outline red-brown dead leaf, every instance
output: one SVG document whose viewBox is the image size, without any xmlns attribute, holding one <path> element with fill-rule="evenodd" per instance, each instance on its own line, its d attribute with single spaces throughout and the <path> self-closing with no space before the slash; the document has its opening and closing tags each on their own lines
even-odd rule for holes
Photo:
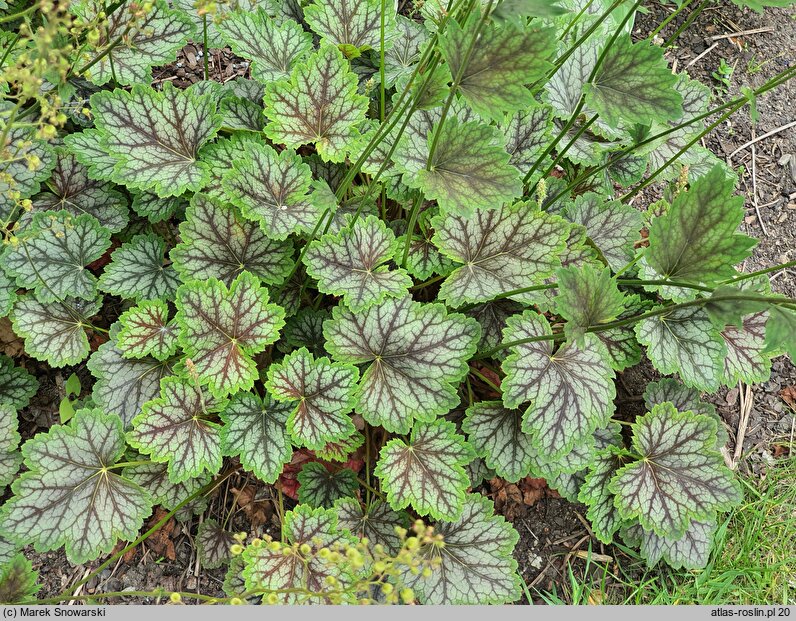
<svg viewBox="0 0 796 621">
<path fill-rule="evenodd" d="M 257 499 L 258 486 L 252 484 L 248 484 L 241 488 L 231 488 L 232 493 L 235 495 L 236 502 L 246 515 L 252 526 L 257 527 L 264 526 L 273 513 L 273 506 L 270 499 Z"/>
<path fill-rule="evenodd" d="M 780 395 L 783 400 L 792 410 L 796 411 L 796 386 L 786 386 L 780 393 Z"/>
<path fill-rule="evenodd" d="M 171 517 L 145 541 L 146 545 L 150 549 L 157 555 L 171 561 L 176 560 L 176 552 L 172 536 L 177 534 L 180 530 L 174 518 Z M 148 527 L 150 528 L 163 519 L 168 512 L 163 508 L 158 506 L 148 523 Z"/>
</svg>

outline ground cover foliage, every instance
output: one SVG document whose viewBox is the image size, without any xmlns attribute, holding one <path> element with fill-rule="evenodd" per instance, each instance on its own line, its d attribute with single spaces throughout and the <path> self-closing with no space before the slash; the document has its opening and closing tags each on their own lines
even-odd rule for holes
<svg viewBox="0 0 796 621">
<path fill-rule="evenodd" d="M 713 108 L 709 89 L 668 67 L 659 44 L 629 37 L 633 14 L 644 2 L 472 0 L 395 5 L 381 0 L 334 0 L 215 3 L 82 0 L 68 5 L 0 3 L 3 71 L 0 306 L 29 357 L 57 369 L 86 363 L 95 383 L 55 426 L 23 441 L 17 414 L 38 390 L 21 360 L 0 356 L 0 484 L 11 488 L 0 511 L 0 600 L 19 601 L 35 596 L 35 576 L 20 549 L 31 542 L 39 552 L 63 547 L 72 564 L 93 561 L 138 536 L 156 504 L 185 518 L 203 510 L 202 498 L 239 468 L 272 485 L 298 449 L 316 457 L 301 469 L 296 507 L 279 507 L 281 539 L 246 537 L 213 520 L 204 521 L 196 538 L 205 567 L 229 566 L 225 601 L 478 604 L 516 602 L 522 591 L 512 553 L 518 534 L 475 488 L 486 478 L 542 477 L 563 496 L 585 503 L 595 537 L 636 547 L 649 563 L 696 569 L 707 564 L 719 515 L 741 503 L 742 489 L 719 452 L 728 439 L 704 392 L 767 379 L 772 357 L 796 354 L 796 301 L 771 293 L 766 273 L 742 274 L 736 270 L 756 241 L 738 232 L 744 200 L 734 195 L 735 173 L 698 144 L 710 127 L 792 76 L 792 68 L 739 99 Z M 152 68 L 170 62 L 189 40 L 226 47 L 251 63 L 251 78 L 222 83 L 207 79 L 184 90 L 152 81 Z M 640 362 L 644 352 L 663 376 L 644 391 L 645 414 L 627 421 L 614 406 L 616 374 Z M 641 207 L 628 201 L 656 180 L 667 183 L 664 199 Z M 735 2 L 756 10 L 784 2 Z"/>
</svg>

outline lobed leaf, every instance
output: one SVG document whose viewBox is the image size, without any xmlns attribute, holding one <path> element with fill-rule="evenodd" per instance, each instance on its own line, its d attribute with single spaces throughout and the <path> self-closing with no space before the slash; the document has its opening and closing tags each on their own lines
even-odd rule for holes
<svg viewBox="0 0 796 621">
<path fill-rule="evenodd" d="M 105 268 L 99 280 L 99 287 L 102 291 L 125 298 L 131 298 L 137 301 L 173 298 L 178 284 L 178 279 L 173 267 L 165 265 L 165 241 L 157 235 L 136 235 L 131 240 L 112 252 L 111 261 Z"/>
<path fill-rule="evenodd" d="M 277 340 L 284 321 L 285 312 L 282 308 L 269 302 L 268 292 L 253 275 L 243 271 L 228 287 L 213 277 L 202 283 L 195 281 L 178 287 L 176 300 L 177 312 L 176 319 L 180 329 L 179 343 L 192 363 L 201 382 L 208 385 L 213 394 L 220 397 L 242 390 L 250 390 L 257 376 L 256 365 L 252 357 Z"/>
<path fill-rule="evenodd" d="M 165 377 L 160 384 L 160 397 L 144 403 L 140 413 L 132 421 L 132 429 L 127 435 L 127 442 L 142 453 L 150 456 L 153 462 L 168 464 L 168 479 L 176 484 L 202 476 L 205 472 L 215 475 L 221 468 L 222 460 L 219 424 L 211 420 L 213 412 L 223 408 L 226 402 L 206 401 L 200 388 L 190 385 L 187 380 L 176 377 Z"/>
<path fill-rule="evenodd" d="M 329 470 L 323 464 L 316 462 L 310 462 L 303 466 L 297 477 L 299 484 L 298 492 L 299 502 L 314 508 L 316 507 L 331 508 L 335 506 L 335 501 L 347 497 L 356 497 L 356 492 L 360 486 L 355 472 L 349 468 L 342 468 L 333 472 Z"/>
<path fill-rule="evenodd" d="M 119 330 L 116 340 L 117 347 L 126 358 L 143 358 L 150 355 L 157 360 L 165 360 L 176 353 L 178 345 L 178 332 L 176 323 L 168 318 L 169 312 L 167 303 L 162 300 L 153 300 L 144 302 L 124 312 L 119 318 Z"/>
<path fill-rule="evenodd" d="M 306 144 L 314 143 L 319 155 L 326 161 L 341 162 L 352 145 L 360 136 L 356 126 L 364 122 L 367 105 L 367 99 L 357 93 L 357 80 L 340 52 L 334 46 L 324 45 L 317 51 L 310 54 L 304 62 L 295 66 L 289 79 L 267 83 L 264 101 L 266 118 L 270 119 L 264 131 L 272 141 L 293 148 Z"/>
<path fill-rule="evenodd" d="M 469 478 L 464 468 L 473 458 L 472 450 L 463 437 L 457 434 L 454 424 L 444 420 L 438 420 L 430 423 L 420 422 L 415 423 L 408 443 L 396 438 L 387 443 L 381 450 L 374 475 L 379 478 L 391 507 L 397 511 L 411 506 L 420 515 L 431 515 L 434 519 L 455 520 L 461 516 L 465 499 L 465 491 L 469 485 Z"/>
<path fill-rule="evenodd" d="M 614 373 L 607 361 L 605 349 L 594 334 L 585 334 L 583 345 L 572 343 L 564 345 L 554 352 L 551 340 L 540 340 L 552 333 L 546 318 L 531 311 L 508 318 L 504 336 L 504 343 L 527 340 L 510 347 L 508 356 L 501 366 L 506 375 L 501 385 L 504 405 L 508 408 L 515 408 L 530 402 L 523 416 L 523 431 L 530 434 L 535 448 L 549 460 L 565 455 L 580 441 L 589 436 L 599 427 L 605 426 L 613 411 L 613 400 L 615 396 Z"/>
<path fill-rule="evenodd" d="M 364 219 L 359 219 L 350 227 L 335 235 L 325 235 L 318 240 L 311 242 L 304 256 L 308 275 L 318 280 L 318 291 L 342 297 L 345 303 L 354 313 L 379 303 L 387 297 L 399 298 L 405 296 L 412 283 L 411 277 L 402 269 L 390 269 L 385 263 L 394 258 L 395 250 L 395 237 L 382 220 L 375 216 L 369 216 Z"/>
<path fill-rule="evenodd" d="M 234 395 L 227 406 L 219 413 L 223 426 L 221 430 L 222 454 L 229 456 L 239 456 L 242 466 L 268 485 L 274 483 L 283 470 L 283 466 L 291 460 L 292 450 L 286 423 L 291 409 L 289 405 L 276 402 L 268 395 L 262 398 L 250 392 L 241 392 Z"/>
<path fill-rule="evenodd" d="M 326 357 L 316 358 L 303 347 L 284 357 L 281 363 L 273 363 L 268 370 L 267 390 L 279 401 L 297 402 L 287 420 L 287 430 L 295 443 L 310 449 L 322 449 L 327 443 L 344 440 L 353 434 L 355 430 L 350 414 L 355 402 L 354 391 L 359 374 L 356 368 L 350 365 L 330 362 Z"/>
<path fill-rule="evenodd" d="M 365 365 L 356 393 L 356 411 L 374 426 L 381 426 L 391 432 L 408 433 L 415 418 L 427 422 L 455 407 L 460 402 L 455 386 L 467 372 L 467 360 L 474 354 L 481 332 L 476 321 L 458 314 L 448 314 L 442 305 L 417 303 L 406 297 L 401 299 L 390 299 L 356 314 L 342 307 L 334 307 L 332 318 L 324 324 L 325 346 L 335 360 L 351 364 Z"/>
<path fill-rule="evenodd" d="M 16 480 L 12 487 L 14 495 L 4 506 L 0 514 L 0 528 L 14 540 L 23 543 L 31 543 L 41 552 L 65 546 L 67 559 L 74 564 L 80 564 L 110 552 L 119 539 L 134 540 L 145 518 L 151 512 L 151 499 L 142 488 L 111 469 L 124 452 L 125 446 L 122 424 L 119 418 L 96 410 L 79 410 L 68 425 L 56 425 L 30 439 L 22 449 L 28 471 Z"/>
<path fill-rule="evenodd" d="M 85 214 L 76 217 L 64 210 L 35 214 L 31 223 L 7 246 L 2 256 L 6 273 L 15 277 L 17 286 L 34 290 L 38 300 L 44 303 L 56 302 L 68 297 L 92 300 L 96 292 L 96 277 L 85 267 L 101 257 L 110 245 L 110 232 L 100 226 L 95 217 Z"/>
<path fill-rule="evenodd" d="M 618 471 L 608 487 L 616 496 L 615 504 L 623 519 L 638 519 L 642 527 L 661 537 L 677 539 L 683 536 L 692 520 L 711 520 L 717 511 L 731 508 L 741 500 L 740 487 L 716 448 L 716 422 L 711 418 L 687 412 L 679 413 L 671 403 L 664 403 L 653 407 L 650 413 L 637 420 L 633 427 L 633 448 L 637 455 L 635 460 Z"/>
<path fill-rule="evenodd" d="M 568 229 L 567 224 L 560 218 L 541 211 L 532 203 L 518 203 L 512 206 L 479 211 L 468 217 L 446 212 L 432 219 L 435 232 L 433 240 L 443 254 L 455 262 L 463 264 L 453 271 L 442 284 L 439 297 L 455 308 L 467 303 L 489 301 L 500 295 L 540 283 L 560 266 L 559 254 L 563 251 Z M 519 293 L 511 296 L 514 300 L 528 302 L 534 299 L 528 294 Z"/>
<path fill-rule="evenodd" d="M 15 366 L 12 359 L 0 353 L 0 404 L 8 405 L 13 409 L 18 411 L 28 406 L 30 399 L 38 392 L 39 384 L 37 379 L 23 368 Z"/>
</svg>

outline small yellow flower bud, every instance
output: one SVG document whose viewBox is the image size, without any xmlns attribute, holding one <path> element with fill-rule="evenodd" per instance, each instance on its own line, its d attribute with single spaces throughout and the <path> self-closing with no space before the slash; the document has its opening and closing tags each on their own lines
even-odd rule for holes
<svg viewBox="0 0 796 621">
<path fill-rule="evenodd" d="M 170 601 L 174 604 L 178 604 L 182 602 L 182 598 L 179 592 L 172 592 L 170 595 Z"/>
<path fill-rule="evenodd" d="M 385 594 L 386 595 L 388 595 L 392 593 L 394 589 L 393 585 L 389 583 L 385 583 L 381 585 L 381 592 Z"/>
<path fill-rule="evenodd" d="M 429 567 L 424 567 L 422 571 L 422 577 L 427 578 L 431 577 L 433 572 L 431 568 Z"/>
<path fill-rule="evenodd" d="M 243 551 L 243 547 L 239 544 L 234 544 L 230 547 L 230 551 L 232 555 L 236 556 L 240 555 Z"/>
<path fill-rule="evenodd" d="M 276 605 L 279 601 L 278 595 L 274 593 L 270 593 L 266 598 L 266 602 L 271 605 Z"/>
<path fill-rule="evenodd" d="M 262 547 L 263 543 L 262 539 L 256 538 L 250 542 L 250 545 L 254 548 L 258 548 Z"/>
<path fill-rule="evenodd" d="M 414 593 L 412 589 L 407 587 L 401 590 L 400 595 L 401 599 L 404 604 L 408 604 L 413 602 L 415 598 Z"/>
<path fill-rule="evenodd" d="M 310 545 L 306 543 L 304 543 L 300 545 L 299 550 L 300 551 L 302 555 L 308 555 L 311 553 L 312 549 Z"/>
<path fill-rule="evenodd" d="M 243 603 L 243 602 L 240 598 L 236 597 L 234 597 L 230 599 L 229 604 L 235 606 L 244 604 Z"/>
</svg>

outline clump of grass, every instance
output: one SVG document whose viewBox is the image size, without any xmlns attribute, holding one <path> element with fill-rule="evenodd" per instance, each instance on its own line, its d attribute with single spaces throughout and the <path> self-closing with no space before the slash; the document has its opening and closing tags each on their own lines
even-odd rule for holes
<svg viewBox="0 0 796 621">
<path fill-rule="evenodd" d="M 555 592 L 537 593 L 537 597 L 548 603 L 584 604 L 588 603 L 669 605 L 674 604 L 735 605 L 758 604 L 796 605 L 796 456 L 777 462 L 763 478 L 747 478 L 742 480 L 745 490 L 745 502 L 727 515 L 716 534 L 713 554 L 706 568 L 699 570 L 671 570 L 662 564 L 651 570 L 644 568 L 644 561 L 631 550 L 617 545 L 618 564 L 605 567 L 591 561 L 585 570 L 569 567 L 566 581 Z"/>
</svg>

